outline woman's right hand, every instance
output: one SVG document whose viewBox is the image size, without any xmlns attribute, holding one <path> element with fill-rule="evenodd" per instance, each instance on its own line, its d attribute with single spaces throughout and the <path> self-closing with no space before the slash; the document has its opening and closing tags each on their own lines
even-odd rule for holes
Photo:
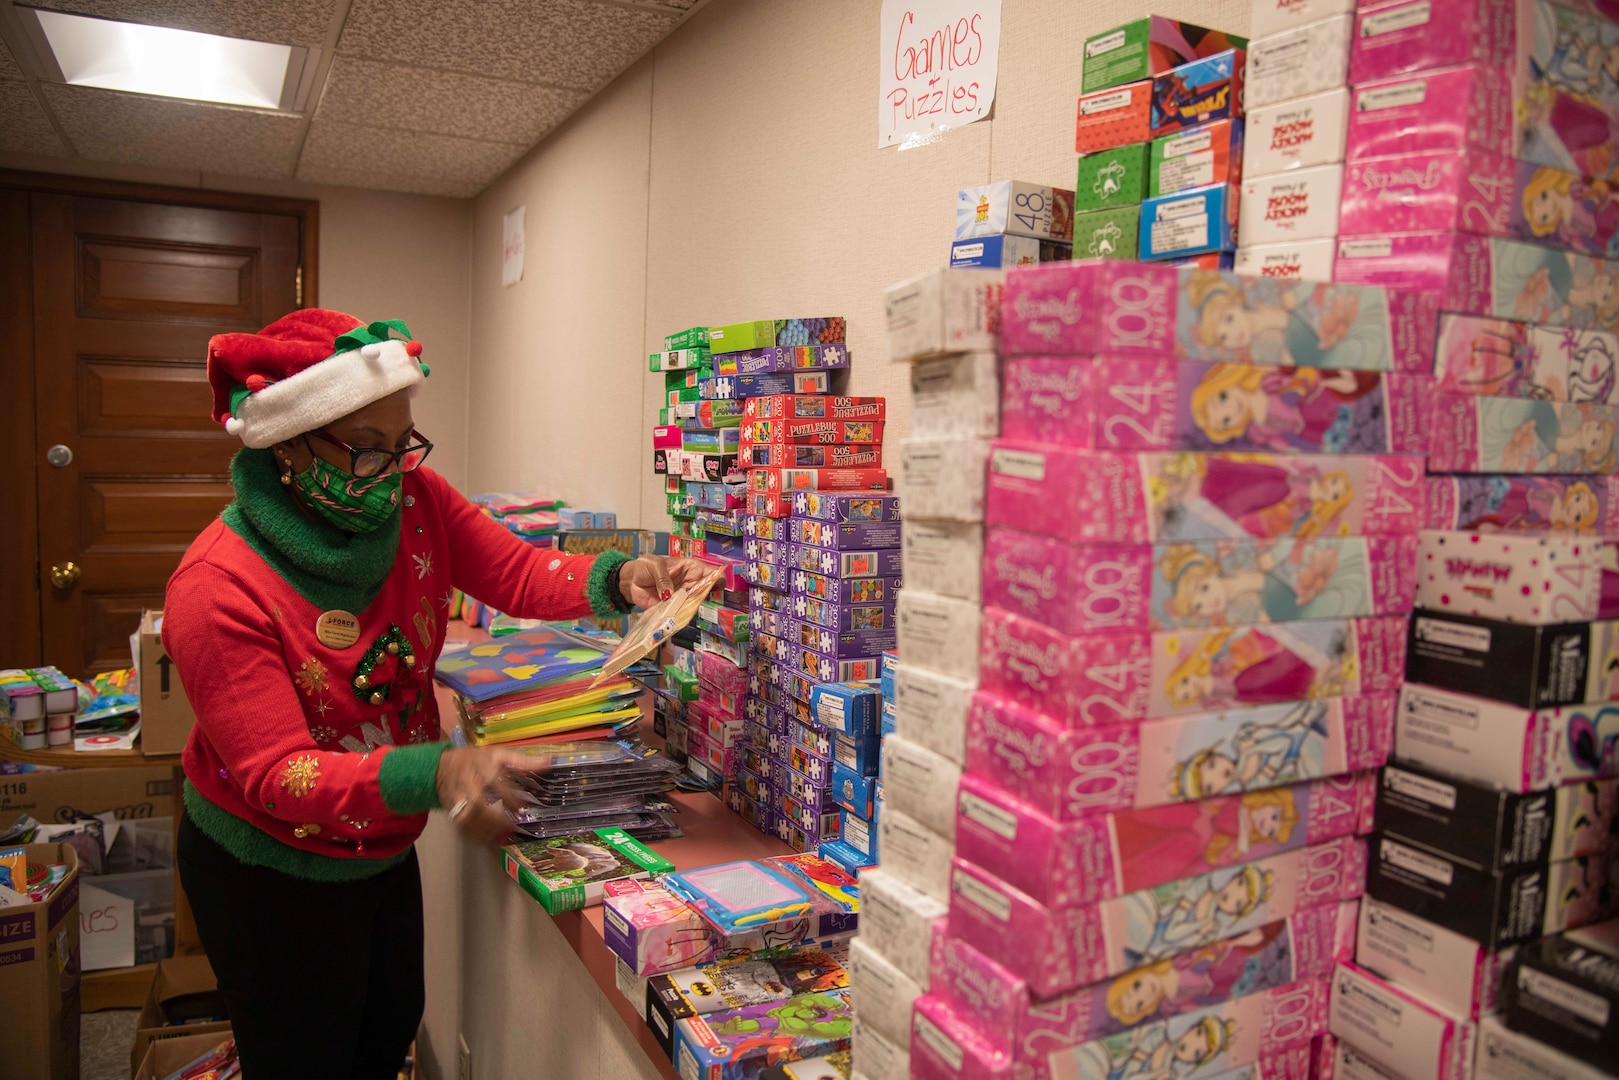
<svg viewBox="0 0 1619 1080">
<path fill-rule="evenodd" d="M 496 747 L 453 747 L 444 751 L 439 761 L 436 784 L 441 806 L 449 812 L 451 820 L 468 836 L 480 843 L 497 846 L 508 841 L 514 826 L 513 813 L 522 803 L 516 787 L 507 775 L 511 771 L 524 771 L 532 767 L 522 753 Z"/>
</svg>

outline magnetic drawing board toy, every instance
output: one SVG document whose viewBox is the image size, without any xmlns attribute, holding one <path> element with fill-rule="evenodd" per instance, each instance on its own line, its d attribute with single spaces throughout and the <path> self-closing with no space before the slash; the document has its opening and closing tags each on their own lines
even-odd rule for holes
<svg viewBox="0 0 1619 1080">
<path fill-rule="evenodd" d="M 686 897 L 699 912 L 723 931 L 729 932 L 751 926 L 809 915 L 812 901 L 807 891 L 785 874 L 757 862 L 739 861 L 668 875 L 665 884 Z"/>
</svg>

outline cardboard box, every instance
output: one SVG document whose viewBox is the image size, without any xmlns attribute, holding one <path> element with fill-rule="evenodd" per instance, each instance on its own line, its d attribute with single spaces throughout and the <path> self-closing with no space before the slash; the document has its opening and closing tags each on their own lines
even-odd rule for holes
<svg viewBox="0 0 1619 1080">
<path fill-rule="evenodd" d="M 1159 16 L 1141 18 L 1086 39 L 1083 48 L 1082 92 L 1089 92 L 1156 75 L 1192 60 L 1246 44 L 1246 38 Z"/>
<path fill-rule="evenodd" d="M 1245 52 L 1241 48 L 1228 50 L 1190 62 L 1153 78 L 1151 94 L 1151 134 L 1154 139 L 1222 120 L 1242 118 L 1243 114 Z"/>
<path fill-rule="evenodd" d="M 0 826 L 8 825 L 26 812 L 42 823 L 66 823 L 81 817 L 112 811 L 118 819 L 144 819 L 172 814 L 175 791 L 174 769 L 161 765 L 134 769 L 116 768 L 80 769 L 0 776 Z"/>
<path fill-rule="evenodd" d="M 1139 257 L 1142 261 L 1180 257 L 1214 251 L 1235 250 L 1237 238 L 1238 188 L 1228 184 L 1215 184 L 1147 200 L 1143 205 L 1139 238 Z"/>
<path fill-rule="evenodd" d="M 1346 12 L 1250 42 L 1246 72 L 1245 105 L 1255 108 L 1347 86 L 1354 15 Z"/>
<path fill-rule="evenodd" d="M 1245 120 L 1244 169 L 1246 175 L 1257 178 L 1284 171 L 1342 162 L 1345 156 L 1349 119 L 1350 92 L 1347 87 L 1250 110 Z"/>
<path fill-rule="evenodd" d="M 218 991 L 217 979 L 206 956 L 175 956 L 158 962 L 148 995 L 139 1015 L 131 1059 L 131 1068 L 137 1075 L 151 1045 L 176 1042 L 198 1036 L 211 1036 L 213 1045 L 230 1036 L 231 1025 L 228 1019 L 204 1020 L 198 1018 L 211 1015 L 224 1016 L 225 1005 Z M 197 1050 L 179 1063 L 185 1063 L 204 1051 Z"/>
<path fill-rule="evenodd" d="M 133 1080 L 164 1080 L 191 1062 L 208 1053 L 231 1036 L 229 1024 L 222 1031 L 198 1032 L 156 1042 L 147 1047 L 143 1057 L 135 1071 Z"/>
<path fill-rule="evenodd" d="M 79 862 L 75 850 L 63 844 L 27 844 L 26 857 L 30 863 L 67 863 L 68 873 L 45 901 L 0 908 L 0 1015 L 6 1018 L 0 1025 L 0 1057 L 6 1076 L 77 1080 L 80 1067 Z"/>
<path fill-rule="evenodd" d="M 1234 270 L 1238 275 L 1253 277 L 1267 277 L 1285 281 L 1330 282 L 1336 254 L 1337 237 L 1325 237 L 1320 239 L 1242 246 L 1236 253 Z"/>
<path fill-rule="evenodd" d="M 1532 708 L 1619 699 L 1619 681 L 1608 670 L 1608 661 L 1619 649 L 1619 622 L 1609 620 L 1534 626 L 1455 614 L 1425 611 L 1414 614 L 1408 648 L 1407 678 L 1413 682 Z"/>
<path fill-rule="evenodd" d="M 1074 241 L 1073 254 L 1075 258 L 1134 259 L 1138 243 L 1140 216 L 1140 206 L 1132 204 L 1109 209 L 1096 210 L 1077 215 L 1074 222 Z"/>
<path fill-rule="evenodd" d="M 1244 120 L 1223 120 L 1154 140 L 1150 145 L 1150 160 L 1148 172 L 1148 197 L 1156 197 L 1218 183 L 1241 184 L 1244 155 Z"/>
<path fill-rule="evenodd" d="M 1511 1029 L 1610 1072 L 1619 1056 L 1619 920 L 1547 938 L 1519 949 L 1518 964 L 1506 979 L 1504 1021 Z"/>
<path fill-rule="evenodd" d="M 1146 195 L 1148 144 L 1138 143 L 1079 157 L 1074 204 L 1076 213 L 1139 204 Z"/>
<path fill-rule="evenodd" d="M 1145 80 L 1081 96 L 1078 101 L 1075 150 L 1081 154 L 1087 154 L 1129 145 L 1149 142 L 1152 136 L 1152 80 Z"/>
<path fill-rule="evenodd" d="M 1006 234 L 1042 240 L 1067 241 L 1071 239 L 1074 199 L 1074 191 L 1017 181 L 1005 181 L 958 191 L 955 236 L 958 240 Z"/>
<path fill-rule="evenodd" d="M 1344 166 L 1333 164 L 1246 180 L 1242 186 L 1240 219 L 1244 243 L 1261 244 L 1302 241 L 1337 236 L 1339 223 L 1339 208 L 1343 192 Z"/>
<path fill-rule="evenodd" d="M 132 637 L 132 651 L 140 682 L 141 745 L 146 754 L 177 754 L 183 751 L 195 720 L 195 714 L 181 684 L 180 678 L 161 640 L 162 611 L 144 610 L 139 628 Z"/>
</svg>

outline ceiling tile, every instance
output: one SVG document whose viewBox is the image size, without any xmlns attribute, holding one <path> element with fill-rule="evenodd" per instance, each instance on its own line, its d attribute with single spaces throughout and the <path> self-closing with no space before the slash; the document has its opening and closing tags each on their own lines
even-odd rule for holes
<svg viewBox="0 0 1619 1080">
<path fill-rule="evenodd" d="M 113 19 L 275 43 L 311 46 L 322 46 L 338 0 L 118 0 L 44 0 L 32 6 Z"/>
<path fill-rule="evenodd" d="M 46 99 L 76 150 L 89 159 L 267 178 L 290 178 L 295 164 L 301 117 L 50 83 L 42 84 Z"/>
<path fill-rule="evenodd" d="M 27 153 L 66 157 L 68 152 L 28 85 L 22 81 L 0 81 L 0 116 L 5 120 L 0 125 L 0 150 L 9 153 Z"/>
<path fill-rule="evenodd" d="M 26 77 L 10 50 L 4 41 L 0 39 L 0 79 L 9 80 L 20 80 Z"/>
<path fill-rule="evenodd" d="M 313 121 L 297 169 L 297 178 L 306 181 L 465 198 L 473 196 L 527 151 L 524 146 L 430 134 L 408 133 L 318 119 Z"/>
<path fill-rule="evenodd" d="M 586 99 L 586 93 L 340 56 L 334 62 L 317 114 L 317 119 L 410 130 L 531 146 Z"/>
<path fill-rule="evenodd" d="M 575 0 L 482 0 L 478 3 L 446 4 L 439 0 L 353 0 L 338 48 L 339 54 L 363 56 L 398 63 L 411 63 L 497 78 L 593 91 L 646 52 L 677 20 L 679 15 Z"/>
</svg>

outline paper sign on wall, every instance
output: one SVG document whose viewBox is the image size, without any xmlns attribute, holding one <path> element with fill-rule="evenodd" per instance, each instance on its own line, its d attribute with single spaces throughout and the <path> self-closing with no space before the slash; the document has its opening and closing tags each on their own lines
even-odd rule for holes
<svg viewBox="0 0 1619 1080">
<path fill-rule="evenodd" d="M 911 141 L 923 141 L 948 129 L 978 121 L 988 115 L 996 92 L 1001 12 L 1001 0 L 884 0 L 881 11 L 879 127 L 878 148 Z"/>
<path fill-rule="evenodd" d="M 132 966 L 135 959 L 135 907 L 133 901 L 113 894 L 89 884 L 88 880 L 81 880 L 79 907 L 81 927 L 81 967 L 87 971 Z"/>
<path fill-rule="evenodd" d="M 526 206 L 519 206 L 505 215 L 503 221 L 503 237 L 502 286 L 512 286 L 522 280 L 524 265 L 525 233 L 525 216 Z"/>
</svg>

